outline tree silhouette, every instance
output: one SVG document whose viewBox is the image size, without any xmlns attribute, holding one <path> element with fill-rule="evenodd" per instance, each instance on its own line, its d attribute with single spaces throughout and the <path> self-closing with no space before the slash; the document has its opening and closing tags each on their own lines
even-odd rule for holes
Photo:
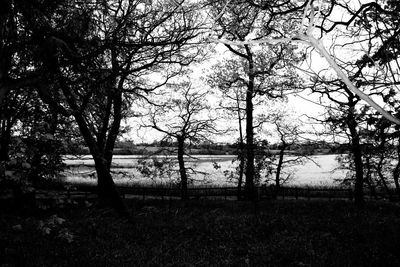
<svg viewBox="0 0 400 267">
<path fill-rule="evenodd" d="M 180 72 L 181 66 L 189 64 L 197 55 L 199 49 L 192 44 L 200 34 L 196 8 L 191 4 L 177 2 L 167 6 L 160 3 L 143 3 L 139 1 L 127 1 L 78 2 L 60 1 L 47 6 L 48 2 L 20 3 L 22 21 L 27 23 L 29 42 L 35 49 L 20 49 L 21 59 L 32 58 L 33 66 L 25 62 L 25 68 L 41 74 L 30 81 L 37 89 L 42 100 L 60 113 L 74 118 L 94 160 L 97 174 L 99 199 L 102 204 L 111 205 L 123 214 L 127 214 L 126 209 L 120 199 L 110 172 L 114 146 L 119 133 L 121 121 L 126 114 L 129 102 L 150 92 L 161 85 Z M 21 87 L 27 79 L 19 77 L 7 83 L 1 82 L 1 101 L 11 88 Z M 156 81 L 147 78 L 155 73 L 162 77 Z M 11 3 L 7 15 L 14 14 Z M 16 58 L 11 54 L 8 59 Z M 13 67 L 18 67 L 8 62 Z"/>
<path fill-rule="evenodd" d="M 149 112 L 146 117 L 147 120 L 142 122 L 143 127 L 150 127 L 164 134 L 166 139 L 174 139 L 177 144 L 177 158 L 179 167 L 181 194 L 182 199 L 188 199 L 188 195 L 187 191 L 188 185 L 188 174 L 184 156 L 188 154 L 186 150 L 189 144 L 194 144 L 209 140 L 210 135 L 218 132 L 215 124 L 217 117 L 211 115 L 209 106 L 206 97 L 209 92 L 194 89 L 189 81 L 170 86 L 173 88 L 171 97 L 167 97 L 171 92 L 171 88 L 168 88 L 166 92 L 161 92 L 162 99 L 155 102 L 155 105 L 151 107 Z"/>
<path fill-rule="evenodd" d="M 290 19 L 280 20 L 272 14 L 270 9 L 261 9 L 246 1 L 230 1 L 225 5 L 220 1 L 212 4 L 212 11 L 216 14 L 218 14 L 213 28 L 216 32 L 219 38 L 225 38 L 223 42 L 227 49 L 237 58 L 236 65 L 236 69 L 227 66 L 225 70 L 219 72 L 224 74 L 219 78 L 220 82 L 218 86 L 223 87 L 240 86 L 245 93 L 246 133 L 245 137 L 246 141 L 245 149 L 246 165 L 245 199 L 253 199 L 255 196 L 254 180 L 255 170 L 254 166 L 255 154 L 254 127 L 254 103 L 256 96 L 263 96 L 271 98 L 282 97 L 287 89 L 292 87 L 296 78 L 293 71 L 292 73 L 287 62 L 295 63 L 298 59 L 294 53 L 295 46 L 282 44 L 274 46 L 264 46 L 255 48 L 246 43 L 242 44 L 241 42 L 249 38 L 255 38 L 280 36 L 290 30 L 292 23 Z M 263 24 L 264 21 L 268 23 Z"/>
</svg>

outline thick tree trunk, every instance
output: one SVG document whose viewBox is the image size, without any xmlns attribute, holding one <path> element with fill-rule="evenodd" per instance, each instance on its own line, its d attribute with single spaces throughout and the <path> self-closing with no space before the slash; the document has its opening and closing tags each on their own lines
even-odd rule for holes
<svg viewBox="0 0 400 267">
<path fill-rule="evenodd" d="M 100 154 L 98 155 L 93 155 L 98 181 L 98 186 L 97 184 L 99 202 L 100 206 L 110 206 L 114 208 L 118 213 L 124 216 L 129 216 L 129 213 L 117 190 L 117 189 L 111 175 L 107 160 Z"/>
<path fill-rule="evenodd" d="M 111 174 L 110 169 L 111 163 L 106 159 L 104 155 L 96 145 L 92 146 L 88 146 L 91 153 L 95 162 L 95 166 L 98 182 L 97 189 L 98 187 L 98 194 L 99 204 L 102 206 L 112 206 L 121 216 L 129 217 L 129 213 L 125 204 L 121 198 L 116 187 Z"/>
<path fill-rule="evenodd" d="M 81 133 L 86 143 L 95 162 L 95 166 L 98 179 L 98 190 L 99 204 L 105 205 L 109 205 L 115 209 L 121 216 L 129 217 L 129 213 L 128 210 L 120 196 L 117 190 L 111 175 L 110 170 L 112 155 L 113 144 L 115 136 L 114 135 L 118 134 L 120 119 L 117 113 L 114 117 L 114 121 L 110 135 L 113 135 L 108 139 L 109 144 L 104 147 L 104 141 L 106 132 L 102 132 L 104 136 L 98 136 L 97 142 L 88 125 L 87 121 L 81 112 L 78 112 L 79 108 L 75 98 L 66 84 L 63 78 L 59 78 L 61 88 L 66 98 L 71 109 L 75 111 L 73 115 L 79 127 Z M 121 95 L 115 95 L 118 108 L 120 108 L 120 103 L 119 103 Z M 107 98 L 107 102 L 111 99 Z M 118 112 L 118 110 L 114 110 L 114 112 Z M 104 123 L 108 125 L 108 121 Z M 61 73 L 59 77 L 62 77 Z"/>
<path fill-rule="evenodd" d="M 355 204 L 359 206 L 363 205 L 364 203 L 363 185 L 364 183 L 363 169 L 362 154 L 360 142 L 359 135 L 357 131 L 355 118 L 352 109 L 347 119 L 348 126 L 350 131 L 351 137 L 351 144 L 355 167 L 355 183 L 354 194 Z"/>
<path fill-rule="evenodd" d="M 182 136 L 178 136 L 177 140 L 178 142 L 178 156 L 177 154 L 178 159 L 179 169 L 181 181 L 180 183 L 181 187 L 181 199 L 183 200 L 187 200 L 188 198 L 188 179 L 185 166 L 184 157 L 184 139 Z"/>
<path fill-rule="evenodd" d="M 109 166 L 112 164 L 104 157 L 104 152 L 98 147 L 87 126 L 85 121 L 81 115 L 75 113 L 75 118 L 92 156 L 95 162 L 95 166 L 98 179 L 98 192 L 99 204 L 104 205 L 109 205 L 115 209 L 118 213 L 124 216 L 129 216 L 129 213 L 117 190 L 111 175 Z"/>
</svg>

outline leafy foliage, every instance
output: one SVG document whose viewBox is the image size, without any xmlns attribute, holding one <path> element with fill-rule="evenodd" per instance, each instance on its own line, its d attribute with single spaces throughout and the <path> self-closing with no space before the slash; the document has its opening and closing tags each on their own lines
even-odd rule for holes
<svg viewBox="0 0 400 267">
<path fill-rule="evenodd" d="M 176 168 L 177 162 L 171 158 L 166 156 L 167 157 L 152 157 L 148 157 L 142 158 L 138 160 L 136 168 L 143 176 L 152 179 L 150 180 L 159 179 L 164 180 L 166 184 L 172 184 L 177 183 L 177 179 L 178 171 Z"/>
</svg>

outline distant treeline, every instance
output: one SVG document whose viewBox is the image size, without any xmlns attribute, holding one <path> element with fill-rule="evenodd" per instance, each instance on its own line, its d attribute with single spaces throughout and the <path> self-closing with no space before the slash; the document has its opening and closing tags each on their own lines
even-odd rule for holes
<svg viewBox="0 0 400 267">
<path fill-rule="evenodd" d="M 145 155 L 155 153 L 174 153 L 178 144 L 171 142 L 162 142 L 144 143 L 136 144 L 130 141 L 121 141 L 116 143 L 114 151 L 114 155 Z M 285 149 L 285 153 L 297 155 L 336 154 L 346 153 L 350 150 L 348 144 L 330 143 L 321 141 L 319 142 L 307 142 L 289 146 Z M 213 143 L 192 144 L 187 146 L 189 153 L 195 155 L 234 155 L 238 153 L 238 144 L 232 143 Z M 269 144 L 263 143 L 258 145 L 257 153 L 266 153 L 277 154 L 280 150 L 280 143 Z M 70 148 L 67 154 L 89 154 L 89 151 L 87 147 L 80 145 L 75 145 Z"/>
</svg>

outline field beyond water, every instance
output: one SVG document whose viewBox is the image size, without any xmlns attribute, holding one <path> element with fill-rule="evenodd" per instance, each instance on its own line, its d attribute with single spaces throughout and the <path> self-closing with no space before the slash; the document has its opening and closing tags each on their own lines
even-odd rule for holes
<svg viewBox="0 0 400 267">
<path fill-rule="evenodd" d="M 256 206 L 247 202 L 206 200 L 194 201 L 129 200 L 128 205 L 133 215 L 132 222 L 118 218 L 111 210 L 97 208 L 94 204 L 87 202 L 78 202 L 65 203 L 65 207 L 38 212 L 21 214 L 8 206 L 2 207 L 0 216 L 0 266 L 7 266 L 400 266 L 400 208 L 398 204 L 383 202 L 368 202 L 363 209 L 357 211 L 351 202 L 341 201 L 262 201 Z"/>
</svg>

